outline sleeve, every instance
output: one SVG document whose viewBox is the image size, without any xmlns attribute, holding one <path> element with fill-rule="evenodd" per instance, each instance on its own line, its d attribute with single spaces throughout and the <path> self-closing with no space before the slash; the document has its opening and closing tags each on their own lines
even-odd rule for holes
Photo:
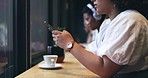
<svg viewBox="0 0 148 78">
<path fill-rule="evenodd" d="M 140 26 L 137 25 L 135 20 L 133 19 L 131 19 L 129 20 L 130 17 L 126 18 L 127 17 L 121 17 L 112 21 L 109 27 L 106 31 L 104 39 L 102 44 L 97 51 L 98 55 L 101 57 L 103 57 L 105 55 L 111 60 L 117 64 L 120 65 L 124 65 L 128 64 L 130 60 L 132 55 L 136 48 L 137 40 L 138 37 L 140 32 Z"/>
</svg>

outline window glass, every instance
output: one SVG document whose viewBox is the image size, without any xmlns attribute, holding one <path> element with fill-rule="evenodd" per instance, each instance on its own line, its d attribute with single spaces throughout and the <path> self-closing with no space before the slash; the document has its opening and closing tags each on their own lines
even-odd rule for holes
<svg viewBox="0 0 148 78">
<path fill-rule="evenodd" d="M 30 28 L 31 34 L 30 32 L 31 36 L 31 50 L 32 54 L 36 54 L 36 53 L 45 51 L 46 50 L 47 40 L 47 28 L 44 23 L 44 21 L 46 21 L 48 16 L 47 15 L 48 10 L 47 7 L 47 2 L 48 4 L 47 0 L 30 0 L 30 26 L 31 30 Z"/>
<path fill-rule="evenodd" d="M 13 42 L 13 33 L 12 14 L 13 14 L 12 9 L 12 0 L 0 0 L 0 73 L 2 73 L 5 68 L 6 71 L 6 68 L 12 64 L 12 60 L 11 58 L 14 56 L 12 54 L 13 50 L 13 44 L 12 46 Z M 11 60 L 9 60 L 10 58 Z"/>
</svg>

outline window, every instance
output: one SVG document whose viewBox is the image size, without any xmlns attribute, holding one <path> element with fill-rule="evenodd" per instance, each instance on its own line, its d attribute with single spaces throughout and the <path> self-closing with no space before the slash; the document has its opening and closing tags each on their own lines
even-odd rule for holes
<svg viewBox="0 0 148 78">
<path fill-rule="evenodd" d="M 11 70 L 13 66 L 13 25 L 12 14 L 13 16 L 12 8 L 13 8 L 12 4 L 12 0 L 0 0 L 0 11 L 1 9 L 0 16 L 0 78 L 11 78 L 11 77 L 13 73 L 13 71 Z"/>
<path fill-rule="evenodd" d="M 38 60 L 34 58 L 38 58 L 36 57 L 41 56 L 41 54 L 45 53 L 47 44 L 47 28 L 44 22 L 45 21 L 47 21 L 48 15 L 47 16 L 48 12 L 48 0 L 30 0 L 30 48 L 31 52 L 32 64 L 34 64 L 35 60 Z M 37 61 L 36 62 L 37 64 Z"/>
</svg>

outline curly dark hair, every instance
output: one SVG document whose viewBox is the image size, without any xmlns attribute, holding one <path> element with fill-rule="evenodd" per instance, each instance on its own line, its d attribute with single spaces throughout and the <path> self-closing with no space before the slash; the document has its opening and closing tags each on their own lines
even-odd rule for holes
<svg viewBox="0 0 148 78">
<path fill-rule="evenodd" d="M 87 6 L 83 8 L 82 12 L 83 14 L 86 13 L 92 16 L 93 16 L 93 13 L 91 9 L 90 10 Z"/>
<path fill-rule="evenodd" d="M 135 10 L 139 11 L 140 9 L 141 3 L 142 5 L 143 0 L 111 0 L 114 4 L 115 6 L 120 12 L 131 9 L 131 10 Z"/>
</svg>

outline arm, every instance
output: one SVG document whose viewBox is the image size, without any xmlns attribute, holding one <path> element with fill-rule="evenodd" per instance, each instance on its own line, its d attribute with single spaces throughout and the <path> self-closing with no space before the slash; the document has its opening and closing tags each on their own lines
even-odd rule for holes
<svg viewBox="0 0 148 78">
<path fill-rule="evenodd" d="M 103 78 L 108 78 L 114 74 L 120 69 L 121 69 L 122 66 L 116 64 L 110 60 L 107 56 L 103 56 L 102 58 L 98 56 L 93 54 L 94 53 L 89 52 L 86 50 L 85 50 L 80 46 L 76 43 L 74 43 L 74 45 L 70 52 L 71 54 L 75 56 L 75 58 L 81 62 L 84 66 L 96 74 L 102 77 Z"/>
<path fill-rule="evenodd" d="M 119 70 L 120 70 L 122 66 L 118 65 L 113 62 L 108 58 L 105 56 L 102 57 L 102 58 L 88 51 L 81 47 L 78 43 L 74 42 L 74 46 L 73 47 L 70 51 L 71 54 L 79 61 L 87 68 L 91 71 L 100 76 L 103 78 L 107 78 L 112 76 L 114 74 Z M 59 35 L 57 36 L 57 40 L 55 40 L 56 44 L 60 47 L 64 49 L 66 49 L 66 47 L 65 47 L 68 42 L 73 41 L 74 41 L 71 35 L 66 31 L 61 32 L 59 31 L 53 31 L 54 36 L 55 35 Z"/>
</svg>

